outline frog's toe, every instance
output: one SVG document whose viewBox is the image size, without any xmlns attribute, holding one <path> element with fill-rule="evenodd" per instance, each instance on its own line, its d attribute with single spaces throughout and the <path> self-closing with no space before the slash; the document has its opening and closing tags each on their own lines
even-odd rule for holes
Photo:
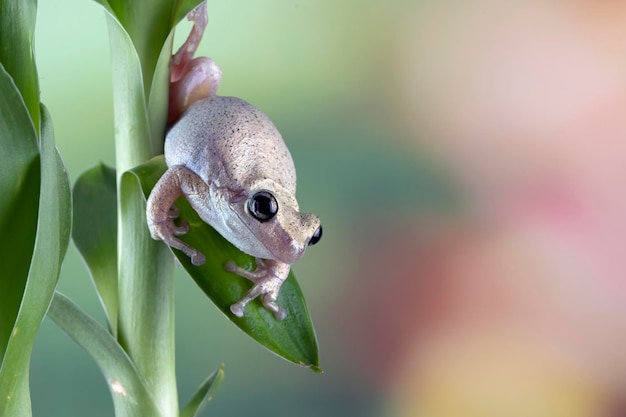
<svg viewBox="0 0 626 417">
<path fill-rule="evenodd" d="M 244 316 L 245 304 L 241 303 L 242 302 L 238 302 L 232 305 L 231 304 L 230 309 L 233 314 L 238 317 L 242 317 Z"/>
<path fill-rule="evenodd" d="M 278 306 L 276 302 L 276 296 L 278 295 L 273 292 L 265 294 L 262 298 L 262 302 L 265 308 L 272 312 L 277 320 L 281 321 L 285 318 L 287 314 L 286 310 Z"/>
<path fill-rule="evenodd" d="M 224 267 L 226 271 L 233 273 L 239 273 L 239 271 L 243 268 L 241 268 L 233 261 L 228 261 L 225 265 Z"/>
<path fill-rule="evenodd" d="M 226 271 L 230 272 L 245 278 L 253 282 L 257 282 L 271 275 L 271 271 L 264 267 L 257 267 L 257 269 L 253 271 L 249 271 L 246 269 L 239 266 L 233 261 L 228 261 L 224 267 Z M 257 265 L 259 265 L 259 261 L 257 261 Z"/>
<path fill-rule="evenodd" d="M 186 234 L 189 230 L 190 228 L 189 224 L 186 220 L 182 220 L 179 226 L 173 225 L 171 226 L 171 230 L 174 235 L 178 236 Z"/>
<path fill-rule="evenodd" d="M 285 319 L 287 315 L 287 313 L 285 309 L 279 307 L 277 311 L 274 311 L 274 315 L 276 319 L 276 320 L 281 321 Z"/>
<path fill-rule="evenodd" d="M 202 265 L 205 263 L 206 259 L 204 255 L 200 252 L 194 249 L 194 253 L 190 254 L 191 262 L 193 265 L 197 266 Z"/>
</svg>

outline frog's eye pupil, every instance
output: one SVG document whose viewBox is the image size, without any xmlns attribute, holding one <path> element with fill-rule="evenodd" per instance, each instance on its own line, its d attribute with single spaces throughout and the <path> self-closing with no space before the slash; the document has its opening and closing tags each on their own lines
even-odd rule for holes
<svg viewBox="0 0 626 417">
<path fill-rule="evenodd" d="M 314 245 L 320 241 L 323 233 L 323 230 L 321 224 L 316 230 L 310 239 L 308 245 Z"/>
<path fill-rule="evenodd" d="M 251 215 L 260 222 L 264 222 L 268 221 L 274 217 L 278 211 L 278 204 L 274 196 L 270 193 L 266 191 L 260 191 L 253 195 L 248 201 L 248 209 Z"/>
</svg>

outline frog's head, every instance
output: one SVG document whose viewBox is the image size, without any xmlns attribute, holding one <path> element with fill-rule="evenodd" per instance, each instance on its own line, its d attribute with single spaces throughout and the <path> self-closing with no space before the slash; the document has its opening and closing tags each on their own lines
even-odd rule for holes
<svg viewBox="0 0 626 417">
<path fill-rule="evenodd" d="M 289 264 L 293 264 L 301 258 L 308 246 L 316 244 L 322 238 L 322 228 L 319 218 L 312 214 L 300 212 L 297 201 L 291 192 L 271 180 L 264 180 L 230 200 L 230 209 L 235 212 L 237 220 L 237 233 L 230 233 L 230 239 L 233 244 L 243 251 L 253 256 L 265 259 L 272 259 Z"/>
</svg>

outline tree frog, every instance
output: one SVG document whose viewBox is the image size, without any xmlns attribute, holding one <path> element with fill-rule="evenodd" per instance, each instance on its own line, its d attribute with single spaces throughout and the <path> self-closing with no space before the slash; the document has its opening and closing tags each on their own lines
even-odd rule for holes
<svg viewBox="0 0 626 417">
<path fill-rule="evenodd" d="M 240 250 L 256 258 L 256 269 L 250 272 L 231 261 L 225 265 L 226 270 L 251 280 L 254 284 L 244 297 L 229 308 L 235 316 L 242 317 L 247 303 L 260 295 L 263 305 L 281 321 L 287 314 L 276 302 L 282 284 L 289 274 L 291 265 L 302 257 L 307 246 L 317 243 L 323 234 L 320 220 L 313 214 L 301 213 L 295 196 L 296 186 L 296 172 L 291 156 L 278 130 L 267 116 L 250 104 L 238 98 L 220 96 L 216 94 L 221 78 L 221 71 L 211 59 L 204 57 L 192 59 L 206 25 L 206 7 L 204 2 L 187 17 L 195 23 L 188 38 L 172 60 L 169 118 L 173 125 L 166 135 L 164 153 L 168 168 L 153 189 L 147 201 L 147 222 L 152 237 L 182 251 L 190 257 L 193 265 L 202 265 L 205 260 L 204 254 L 175 237 L 186 233 L 189 227 L 187 221 L 178 226 L 173 222 L 179 215 L 174 203 L 182 194 L 205 223 L 210 225 Z"/>
</svg>

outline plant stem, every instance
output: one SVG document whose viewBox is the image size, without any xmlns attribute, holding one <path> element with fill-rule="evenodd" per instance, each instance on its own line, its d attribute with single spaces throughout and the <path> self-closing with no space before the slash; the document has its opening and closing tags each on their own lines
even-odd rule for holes
<svg viewBox="0 0 626 417">
<path fill-rule="evenodd" d="M 118 184 L 118 284 L 119 297 L 118 339 L 134 363 L 163 417 L 174 417 L 178 415 L 178 404 L 175 373 L 173 257 L 166 246 L 150 238 L 145 219 L 145 201 L 138 186 L 138 192 L 134 192 L 132 186 L 126 187 L 123 173 L 162 152 L 162 147 L 151 146 L 163 137 L 163 131 L 152 132 L 150 126 L 166 124 L 152 121 L 142 77 L 141 64 L 133 44 L 125 31 L 114 18 L 108 16 L 108 22 L 113 70 L 116 159 Z M 154 74 L 158 82 L 151 84 L 157 88 L 168 89 L 167 74 Z M 156 117 L 166 112 L 160 109 Z"/>
</svg>

